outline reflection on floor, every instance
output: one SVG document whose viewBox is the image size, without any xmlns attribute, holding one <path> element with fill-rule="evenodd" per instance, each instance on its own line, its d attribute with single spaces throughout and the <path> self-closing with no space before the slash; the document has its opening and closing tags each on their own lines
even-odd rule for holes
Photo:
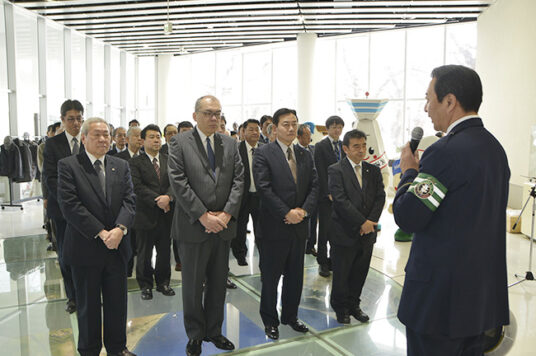
<svg viewBox="0 0 536 356">
<path fill-rule="evenodd" d="M 315 259 L 311 255 L 306 256 L 304 276 L 305 280 L 299 316 L 311 329 L 307 334 L 297 333 L 287 326 L 280 326 L 280 340 L 274 342 L 266 338 L 259 313 L 260 279 L 256 249 L 249 248 L 249 266 L 239 267 L 231 257 L 230 266 L 232 279 L 239 287 L 235 290 L 229 290 L 227 294 L 223 332 L 238 348 L 231 354 L 327 355 L 405 355 L 405 330 L 396 317 L 404 274 L 403 269 L 409 253 L 410 243 L 395 243 L 392 237 L 396 228 L 390 215 L 385 212 L 382 221 L 382 230 L 375 248 L 372 265 L 363 293 L 361 307 L 372 318 L 369 323 L 363 324 L 352 319 L 351 325 L 345 326 L 338 323 L 329 305 L 331 278 L 319 277 Z M 65 293 L 55 253 L 46 251 L 47 242 L 40 227 L 41 207 L 38 202 L 28 202 L 24 211 L 7 210 L 0 213 L 0 226 L 4 227 L 0 233 L 0 344 L 4 355 L 75 355 L 78 333 L 75 314 L 70 315 L 65 312 Z M 182 316 L 180 272 L 172 271 L 172 285 L 177 293 L 173 298 L 155 292 L 153 301 L 142 301 L 135 280 L 129 278 L 128 311 L 128 347 L 139 355 L 183 355 L 187 341 Z M 511 308 L 519 325 L 511 355 L 532 354 L 536 344 L 535 325 L 536 291 L 535 282 L 526 282 L 512 288 L 510 292 Z M 509 235 L 509 264 L 511 280 L 516 281 L 513 272 L 523 272 L 527 267 L 525 253 L 529 241 L 517 235 Z M 222 352 L 206 341 L 203 345 L 203 355 L 217 354 Z"/>
</svg>

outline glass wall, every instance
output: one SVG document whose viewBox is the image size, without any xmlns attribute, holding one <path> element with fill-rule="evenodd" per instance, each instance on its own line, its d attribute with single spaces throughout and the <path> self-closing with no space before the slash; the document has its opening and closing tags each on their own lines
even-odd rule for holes
<svg viewBox="0 0 536 356">
<path fill-rule="evenodd" d="M 4 7 L 0 5 L 0 117 L 4 119 L 0 119 L 0 138 L 2 141 L 4 137 L 9 135 L 9 120 L 7 119 L 9 116 L 8 93 L 7 63 L 6 41 L 5 24 L 4 11 Z"/>
<path fill-rule="evenodd" d="M 105 102 L 104 97 L 105 93 L 104 88 L 104 44 L 98 41 L 94 40 L 92 42 L 92 77 L 93 99 L 93 112 L 92 116 L 96 117 L 105 118 L 105 108 L 104 106 Z"/>
<path fill-rule="evenodd" d="M 46 76 L 47 92 L 46 96 L 47 100 L 47 123 L 50 124 L 60 120 L 60 111 L 61 105 L 65 99 L 64 62 L 64 42 L 63 27 L 51 21 L 46 21 Z"/>
<path fill-rule="evenodd" d="M 17 103 L 18 125 L 18 135 L 21 136 L 26 132 L 31 135 L 34 135 L 34 115 L 39 114 L 39 97 L 38 74 L 38 49 L 37 26 L 37 21 L 36 17 L 26 11 L 14 7 L 14 22 L 15 44 L 16 68 L 16 91 Z"/>
<path fill-rule="evenodd" d="M 143 127 L 151 123 L 156 123 L 155 110 L 155 94 L 156 90 L 155 73 L 155 57 L 140 57 L 138 60 L 138 101 L 137 99 L 138 107 L 138 116 L 137 118 L 140 123 L 141 127 Z M 172 93 L 167 94 L 171 95 Z"/>
<path fill-rule="evenodd" d="M 72 30 L 71 35 L 71 85 L 72 95 L 71 99 L 76 99 L 82 103 L 86 103 L 86 44 L 85 37 Z"/>
</svg>

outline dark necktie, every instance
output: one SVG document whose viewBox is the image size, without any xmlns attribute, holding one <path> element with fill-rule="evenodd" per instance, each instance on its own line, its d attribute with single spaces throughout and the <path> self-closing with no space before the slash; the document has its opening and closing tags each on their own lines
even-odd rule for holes
<svg viewBox="0 0 536 356">
<path fill-rule="evenodd" d="M 215 173 L 215 157 L 214 152 L 211 145 L 210 138 L 208 137 L 206 138 L 207 144 L 207 153 L 208 159 L 212 172 Z"/>
<path fill-rule="evenodd" d="M 297 169 L 296 162 L 292 154 L 292 151 L 290 147 L 288 147 L 287 150 L 287 158 L 290 169 L 295 183 L 297 183 Z"/>
<path fill-rule="evenodd" d="M 102 163 L 100 160 L 96 160 L 94 164 L 95 171 L 97 172 L 100 184 L 103 192 L 106 197 L 106 186 L 104 170 L 103 171 Z"/>
<path fill-rule="evenodd" d="M 341 141 L 333 141 L 334 150 L 335 156 L 336 154 L 337 161 L 340 161 L 340 155 L 339 142 Z"/>
<path fill-rule="evenodd" d="M 152 160 L 153 166 L 155 170 L 159 180 L 160 180 L 160 168 L 158 164 L 158 162 L 156 158 L 156 157 Z"/>
<path fill-rule="evenodd" d="M 77 155 L 79 153 L 80 147 L 78 141 L 76 137 L 73 137 L 72 142 L 73 142 L 73 146 L 72 153 L 73 155 Z"/>
</svg>

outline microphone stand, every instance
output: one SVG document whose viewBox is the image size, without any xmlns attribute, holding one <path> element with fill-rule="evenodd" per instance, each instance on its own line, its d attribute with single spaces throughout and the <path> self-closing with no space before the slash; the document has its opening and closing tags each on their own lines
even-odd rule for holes
<svg viewBox="0 0 536 356">
<path fill-rule="evenodd" d="M 531 270 L 532 268 L 533 243 L 534 239 L 534 229 L 536 206 L 536 184 L 531 189 L 529 196 L 523 207 L 523 208 L 516 222 L 513 226 L 514 231 L 521 218 L 521 216 L 531 198 L 533 199 L 532 210 L 531 233 L 531 235 L 529 239 L 530 243 L 529 254 L 529 265 L 528 270 L 525 275 L 519 274 L 515 274 L 515 276 L 522 279 L 508 286 L 511 287 L 527 280 L 531 281 L 534 280 L 534 276 Z"/>
</svg>

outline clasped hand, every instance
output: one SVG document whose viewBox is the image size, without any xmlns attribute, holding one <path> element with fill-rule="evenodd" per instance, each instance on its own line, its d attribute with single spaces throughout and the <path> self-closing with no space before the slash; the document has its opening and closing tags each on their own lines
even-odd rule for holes
<svg viewBox="0 0 536 356">
<path fill-rule="evenodd" d="M 167 195 L 161 195 L 154 199 L 158 207 L 161 209 L 166 213 L 170 211 L 170 197 Z"/>
<path fill-rule="evenodd" d="M 123 231 L 119 228 L 115 228 L 109 231 L 103 229 L 98 235 L 104 243 L 108 249 L 117 249 L 123 237 Z"/>
<path fill-rule="evenodd" d="M 198 219 L 204 227 L 206 233 L 218 233 L 222 231 L 227 228 L 227 225 L 231 219 L 231 215 L 223 211 L 215 212 L 207 211 Z"/>
<path fill-rule="evenodd" d="M 375 228 L 378 224 L 377 222 L 369 221 L 371 220 L 366 220 L 361 226 L 360 230 L 360 234 L 361 236 L 374 232 Z"/>
<path fill-rule="evenodd" d="M 301 208 L 294 208 L 289 211 L 286 215 L 283 221 L 287 224 L 297 224 L 301 222 L 302 222 L 305 217 L 305 212 L 306 211 Z"/>
</svg>

